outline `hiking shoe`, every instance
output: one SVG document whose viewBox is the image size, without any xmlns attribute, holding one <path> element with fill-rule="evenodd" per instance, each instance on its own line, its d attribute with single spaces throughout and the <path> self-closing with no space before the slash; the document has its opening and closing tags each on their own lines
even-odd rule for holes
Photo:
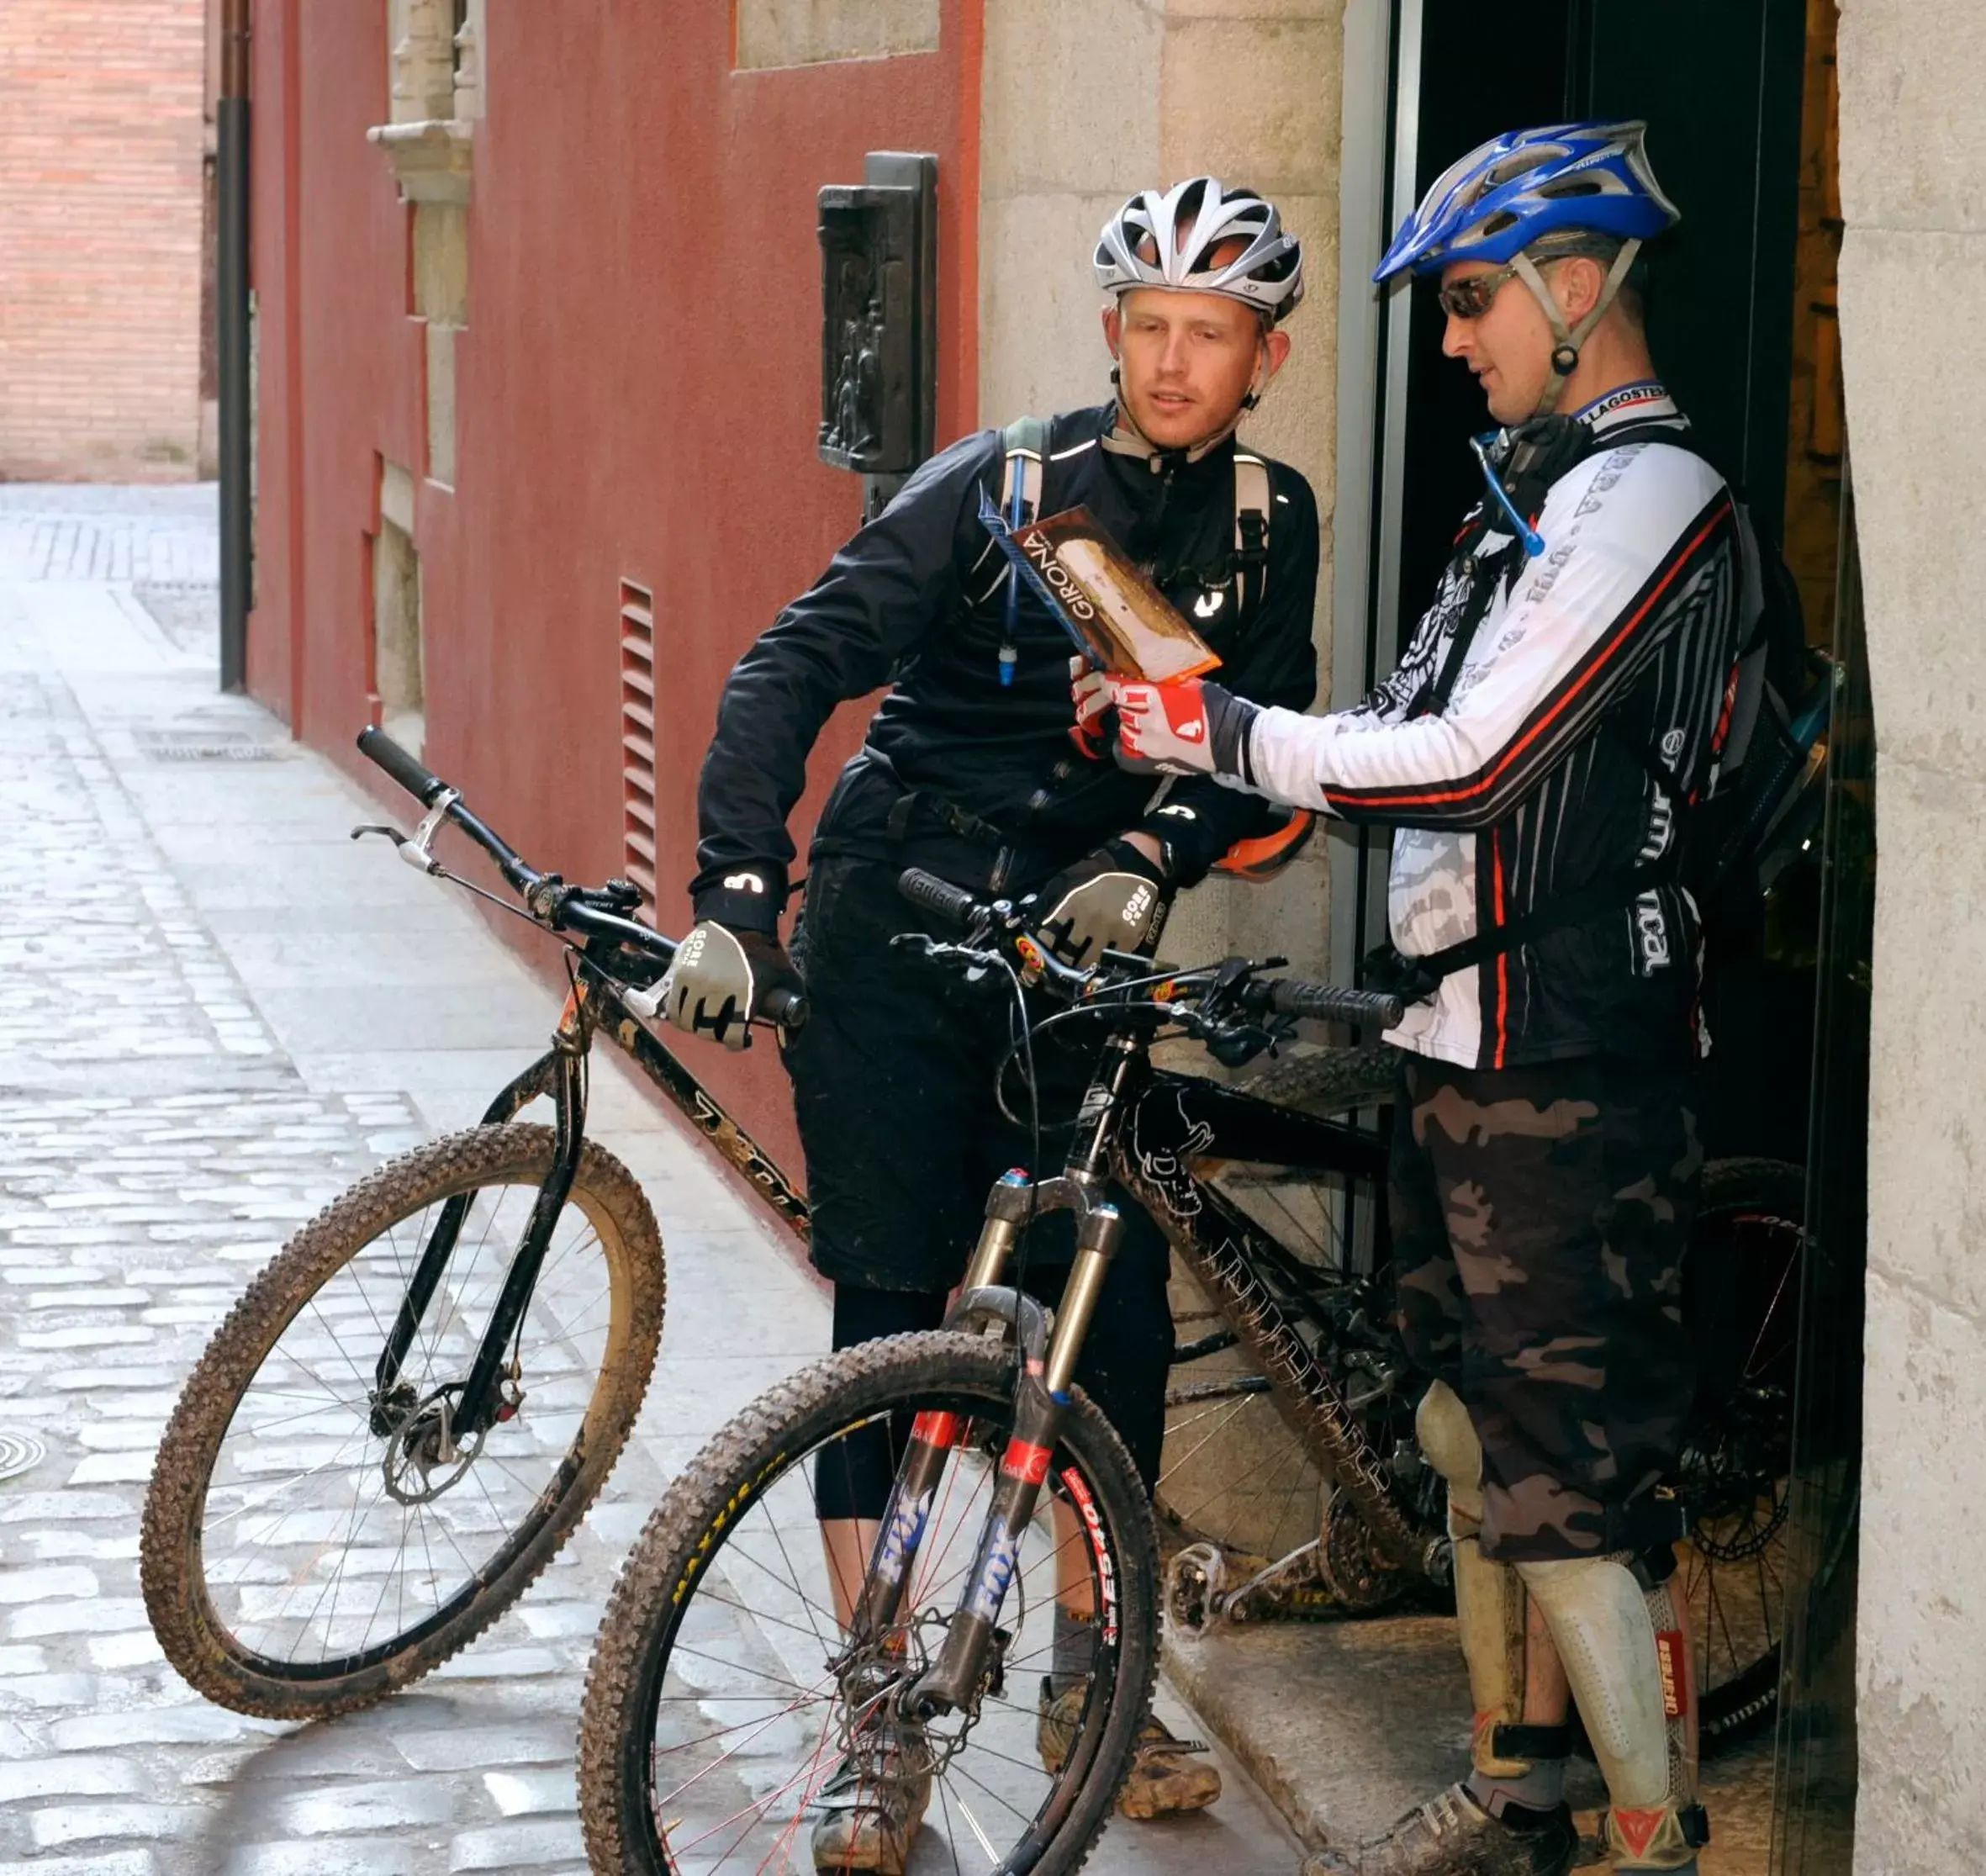
<svg viewBox="0 0 1986 1876">
<path fill-rule="evenodd" d="M 1568 1806 L 1535 1815 L 1537 1822 L 1515 1825 L 1492 1818 L 1459 1783 L 1408 1813 L 1381 1835 L 1343 1848 L 1328 1848 L 1304 1861 L 1299 1876 L 1566 1876 L 1581 1842 Z"/>
<path fill-rule="evenodd" d="M 922 1729 L 900 1720 L 878 1717 L 866 1724 L 814 1800 L 811 1846 L 815 1867 L 820 1871 L 877 1873 L 877 1876 L 904 1876 L 911 1846 L 930 1800 L 932 1784 L 929 1753 Z"/>
<path fill-rule="evenodd" d="M 1132 1767 L 1117 1799 L 1117 1810 L 1128 1819 L 1147 1820 L 1203 1809 L 1213 1804 L 1221 1794 L 1222 1783 L 1217 1768 L 1195 1756 L 1208 1751 L 1204 1741 L 1177 1740 L 1155 1715 L 1149 1715 L 1139 1736 Z M 1051 1775 L 1059 1772 L 1068 1757 L 1083 1710 L 1086 1691 L 1080 1684 L 1055 1697 L 1050 1682 L 1043 1679 L 1038 1707 L 1038 1747 L 1043 1764 Z"/>
</svg>

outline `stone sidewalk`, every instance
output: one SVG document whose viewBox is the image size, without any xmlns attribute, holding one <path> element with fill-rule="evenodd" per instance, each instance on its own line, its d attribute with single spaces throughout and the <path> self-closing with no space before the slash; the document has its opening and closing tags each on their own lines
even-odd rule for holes
<svg viewBox="0 0 1986 1876">
<path fill-rule="evenodd" d="M 40 1461 L 0 1485 L 0 1876 L 439 1876 L 439 1872 L 579 1870 L 571 1753 L 584 1662 L 613 1572 L 670 1473 L 744 1401 L 827 1345 L 825 1303 L 789 1247 L 605 1051 L 595 1057 L 592 1128 L 644 1181 L 668 1248 L 669 1298 L 662 1358 L 635 1438 L 584 1529 L 520 1604 L 479 1642 L 416 1688 L 361 1715 L 304 1728 L 248 1720 L 199 1700 L 161 1662 L 136 1594 L 137 1518 L 159 1433 L 184 1377 L 219 1316 L 293 1229 L 383 1156 L 474 1119 L 493 1091 L 542 1048 L 557 1001 L 458 897 L 347 834 L 380 811 L 252 704 L 214 695 L 213 490 L 45 489 L 0 487 L 0 868 L 16 910 L 0 933 L 0 1435 L 40 1444 Z M 1276 1814 L 1229 1761 L 1229 1794 L 1217 1810 L 1179 1828 L 1114 1827 L 1090 1867 L 1107 1871 L 1287 1871 L 1296 1852 Z"/>
</svg>

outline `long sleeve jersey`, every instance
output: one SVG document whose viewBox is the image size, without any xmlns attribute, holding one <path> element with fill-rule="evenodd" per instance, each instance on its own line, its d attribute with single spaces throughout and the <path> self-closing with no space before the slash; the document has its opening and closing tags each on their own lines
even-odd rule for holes
<svg viewBox="0 0 1986 1876">
<path fill-rule="evenodd" d="M 1407 957 L 1429 955 L 1568 894 L 1662 859 L 1682 837 L 1682 816 L 1714 773 L 1738 651 L 1740 567 L 1732 496 L 1717 471 L 1687 447 L 1688 425 L 1659 385 L 1618 391 L 1580 415 L 1592 432 L 1587 452 L 1551 482 L 1533 522 L 1545 552 L 1529 559 L 1493 506 L 1476 510 L 1397 668 L 1359 707 L 1319 718 L 1275 709 L 1256 717 L 1248 737 L 1249 784 L 1270 796 L 1354 821 L 1394 825 L 1387 910 L 1394 946 Z M 1696 913 L 1681 885 L 1666 881 L 1587 922 L 1558 927 L 1445 978 L 1433 1000 L 1412 1007 L 1392 1039 L 1418 1053 L 1491 1069 L 1603 1051 L 1646 1057 L 1685 1054 L 1693 1045 L 1698 975 Z M 1608 447 L 1608 435 L 1632 427 L 1637 440 Z"/>
<path fill-rule="evenodd" d="M 981 492 L 1000 499 L 1006 447 L 1001 431 L 969 435 L 921 467 L 888 508 L 838 551 L 825 573 L 750 647 L 727 681 L 700 785 L 700 871 L 691 887 L 698 914 L 769 931 L 783 902 L 794 847 L 786 829 L 814 741 L 836 705 L 888 684 L 862 752 L 850 763 L 816 832 L 813 851 L 901 859 L 887 827 L 890 806 L 907 789 L 941 799 L 1048 863 L 1060 864 L 1128 830 L 1149 831 L 1165 843 L 1178 883 L 1196 880 L 1234 843 L 1264 832 L 1270 810 L 1205 780 L 1165 785 L 1078 756 L 1071 745 L 1070 638 L 1025 586 L 1017 614 L 1012 682 L 1001 684 L 1000 651 L 1006 638 L 1006 563 L 979 519 Z M 1267 565 L 1260 602 L 1242 609 L 1232 570 L 1235 478 L 1231 441 L 1191 462 L 1179 452 L 1132 452 L 1113 432 L 1114 405 L 1064 413 L 1048 426 L 1040 512 L 1085 505 L 1221 654 L 1223 682 L 1254 701 L 1302 710 L 1315 694 L 1315 656 L 1311 636 L 1319 546 L 1315 498 L 1299 473 L 1272 462 Z M 743 874 L 761 883 L 749 892 L 726 884 Z"/>
</svg>

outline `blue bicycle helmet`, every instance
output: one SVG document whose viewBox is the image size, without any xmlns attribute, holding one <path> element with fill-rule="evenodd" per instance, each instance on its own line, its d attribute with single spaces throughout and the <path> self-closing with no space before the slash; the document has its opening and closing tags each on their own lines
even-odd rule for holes
<svg viewBox="0 0 1986 1876">
<path fill-rule="evenodd" d="M 1405 271 L 1422 275 L 1463 260 L 1502 264 L 1546 235 L 1574 230 L 1640 243 L 1676 225 L 1681 215 L 1656 182 L 1645 154 L 1645 123 L 1629 120 L 1558 124 L 1508 133 L 1482 145 L 1444 172 L 1403 224 L 1372 277 L 1381 283 Z"/>
<path fill-rule="evenodd" d="M 1682 218 L 1656 180 L 1645 151 L 1645 124 L 1638 120 L 1558 124 L 1506 134 L 1479 147 L 1444 172 L 1404 223 L 1372 277 L 1380 283 L 1403 272 L 1424 275 L 1462 261 L 1510 266 L 1535 299 L 1554 335 L 1551 367 L 1534 416 L 1553 411 L 1587 339 L 1615 298 L 1644 241 L 1674 225 Z M 1612 256 L 1598 300 L 1574 326 L 1568 326 L 1537 263 L 1593 249 Z"/>
</svg>

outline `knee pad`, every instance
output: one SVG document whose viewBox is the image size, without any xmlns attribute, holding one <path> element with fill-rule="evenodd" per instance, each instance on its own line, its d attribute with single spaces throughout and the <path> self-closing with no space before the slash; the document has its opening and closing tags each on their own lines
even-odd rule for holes
<svg viewBox="0 0 1986 1876">
<path fill-rule="evenodd" d="M 1480 1525 L 1483 1512 L 1482 1447 L 1466 1405 L 1446 1383 L 1437 1379 L 1429 1388 L 1416 1412 L 1415 1432 L 1424 1457 L 1448 1483 L 1451 1535 L 1459 1516 L 1471 1535 Z"/>
<path fill-rule="evenodd" d="M 1651 1564 L 1621 1556 L 1524 1562 L 1514 1566 L 1550 1631 L 1607 1784 L 1609 1798 L 1608 1836 L 1619 1871 L 1686 1868 L 1709 1831 L 1695 1799 L 1695 1724 L 1693 1671 L 1682 1606 Z"/>
</svg>

